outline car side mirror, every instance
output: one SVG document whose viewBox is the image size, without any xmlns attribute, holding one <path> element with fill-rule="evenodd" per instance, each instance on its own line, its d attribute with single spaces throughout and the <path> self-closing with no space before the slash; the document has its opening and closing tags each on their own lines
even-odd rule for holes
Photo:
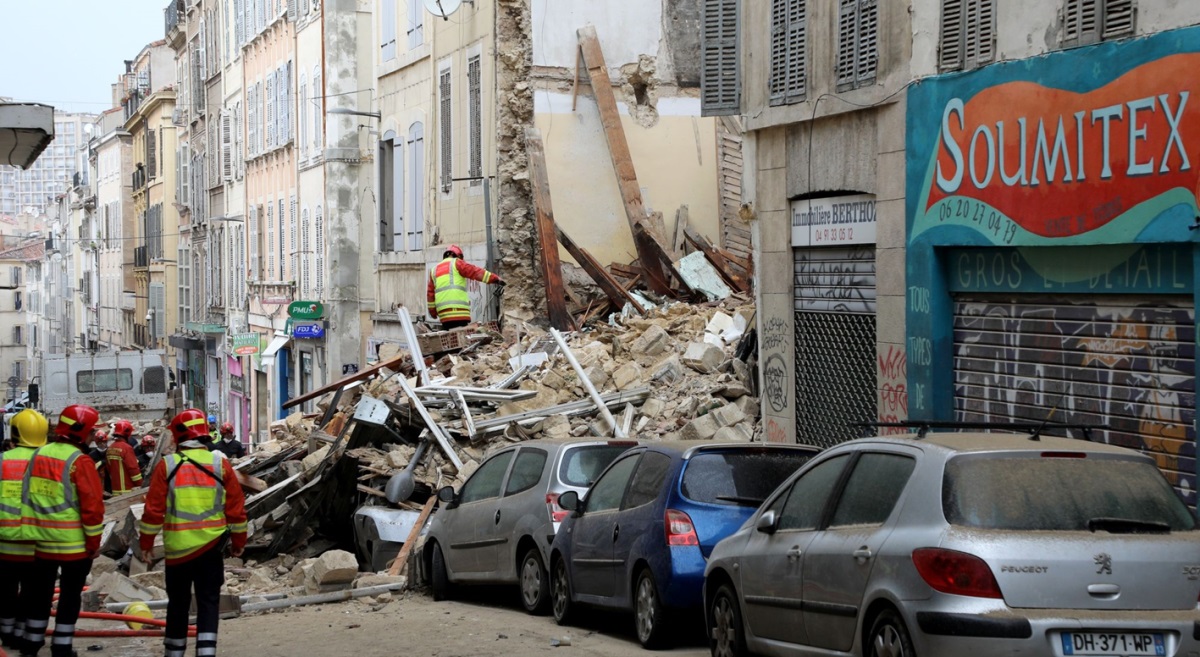
<svg viewBox="0 0 1200 657">
<path fill-rule="evenodd" d="M 769 510 L 762 514 L 759 518 L 756 524 L 756 529 L 761 532 L 769 534 L 775 533 L 777 526 L 777 518 L 775 510 Z"/>
<path fill-rule="evenodd" d="M 571 511 L 577 513 L 581 511 L 581 506 L 578 492 L 574 491 L 567 491 L 559 496 L 558 501 L 558 505 L 565 510 Z"/>
<path fill-rule="evenodd" d="M 437 496 L 440 501 L 447 504 L 453 504 L 456 499 L 456 494 L 454 488 L 448 485 L 438 489 Z"/>
</svg>

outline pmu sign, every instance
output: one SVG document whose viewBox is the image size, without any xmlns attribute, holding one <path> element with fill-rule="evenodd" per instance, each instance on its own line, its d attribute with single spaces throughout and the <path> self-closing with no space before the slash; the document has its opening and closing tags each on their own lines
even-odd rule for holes
<svg viewBox="0 0 1200 657">
<path fill-rule="evenodd" d="M 288 308 L 288 313 L 289 317 L 299 320 L 317 320 L 322 318 L 324 314 L 324 307 L 322 303 L 313 301 L 302 301 L 292 302 Z"/>
</svg>

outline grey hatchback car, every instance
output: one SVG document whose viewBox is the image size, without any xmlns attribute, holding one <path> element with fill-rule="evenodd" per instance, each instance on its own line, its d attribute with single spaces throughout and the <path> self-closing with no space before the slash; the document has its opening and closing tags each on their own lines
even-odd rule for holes
<svg viewBox="0 0 1200 657">
<path fill-rule="evenodd" d="M 635 441 L 561 441 L 535 440 L 511 445 L 488 456 L 457 493 L 448 485 L 437 492 L 442 508 L 435 514 L 428 530 L 423 556 L 435 601 L 449 598 L 458 584 L 519 584 L 522 604 L 529 613 L 545 613 L 549 603 L 549 580 L 546 569 L 551 541 L 568 512 L 557 504 L 559 496 L 568 491 L 585 492 L 596 477 L 623 452 L 639 443 Z"/>
<path fill-rule="evenodd" d="M 776 655 L 861 655 L 877 657 L 1031 655 L 1200 655 L 1200 532 L 1194 515 L 1147 456 L 1117 447 L 1068 439 L 993 433 L 936 433 L 923 437 L 857 439 L 826 451 L 776 490 L 737 532 L 716 546 L 706 568 L 705 607 L 713 657 L 734 657 L 752 652 Z"/>
</svg>

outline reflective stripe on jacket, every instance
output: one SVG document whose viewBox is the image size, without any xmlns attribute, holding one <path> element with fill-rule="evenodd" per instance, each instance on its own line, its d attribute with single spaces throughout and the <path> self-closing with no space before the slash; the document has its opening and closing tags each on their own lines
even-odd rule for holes
<svg viewBox="0 0 1200 657">
<path fill-rule="evenodd" d="M 26 539 L 55 545 L 44 551 L 61 554 L 84 551 L 85 533 L 76 486 L 70 476 L 72 465 L 83 455 L 77 447 L 66 443 L 51 443 L 37 449 L 31 456 L 29 466 L 25 472 L 23 483 L 23 532 Z"/>
<path fill-rule="evenodd" d="M 17 447 L 6 452 L 0 453 L 0 541 L 25 541 L 21 527 L 23 490 L 25 475 L 29 461 L 35 450 L 29 447 Z M 0 547 L 0 553 L 5 551 Z"/>
<path fill-rule="evenodd" d="M 446 258 L 435 267 L 432 276 L 434 284 L 435 300 L 435 307 L 438 318 L 445 321 L 460 320 L 470 320 L 470 301 L 466 284 L 466 279 L 458 270 L 456 263 L 457 258 Z"/>
<path fill-rule="evenodd" d="M 177 454 L 165 457 L 168 478 L 166 513 L 161 527 L 166 557 L 170 560 L 185 558 L 221 537 L 228 527 L 225 515 L 226 492 L 222 484 L 226 460 L 223 454 L 202 449 L 189 449 L 182 453 L 195 464 L 184 460 Z M 160 527 L 143 524 L 140 528 L 143 533 L 157 533 Z M 208 470 L 216 479 L 200 469 L 196 464 Z"/>
</svg>

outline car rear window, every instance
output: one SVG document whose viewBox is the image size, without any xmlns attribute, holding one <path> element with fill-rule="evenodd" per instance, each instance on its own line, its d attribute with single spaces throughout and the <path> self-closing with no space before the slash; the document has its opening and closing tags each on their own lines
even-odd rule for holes
<svg viewBox="0 0 1200 657">
<path fill-rule="evenodd" d="M 592 445 L 572 448 L 568 450 L 561 462 L 559 476 L 561 481 L 565 484 L 577 487 L 590 487 L 604 469 L 620 455 L 629 449 L 629 445 Z"/>
<path fill-rule="evenodd" d="M 786 479 L 803 465 L 813 454 L 804 451 L 775 449 L 701 452 L 690 459 L 683 474 L 681 489 L 684 496 L 694 502 L 757 507 Z"/>
<path fill-rule="evenodd" d="M 1087 458 L 989 457 L 961 457 L 947 462 L 943 485 L 943 507 L 946 519 L 952 524 L 987 529 L 1042 531 L 1065 531 L 1112 530 L 1129 532 L 1163 530 L 1195 530 L 1196 519 L 1156 467 L 1149 463 L 1131 460 Z"/>
</svg>

